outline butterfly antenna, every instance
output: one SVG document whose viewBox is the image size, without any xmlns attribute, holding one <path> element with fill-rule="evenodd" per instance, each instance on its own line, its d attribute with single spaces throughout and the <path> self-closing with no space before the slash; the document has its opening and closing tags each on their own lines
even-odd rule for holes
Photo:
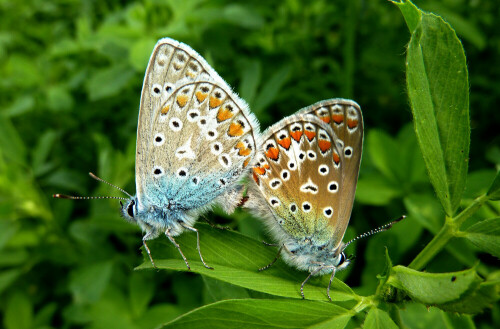
<svg viewBox="0 0 500 329">
<path fill-rule="evenodd" d="M 349 241 L 343 246 L 342 250 L 344 250 L 352 243 L 363 238 L 385 231 L 389 230 L 394 224 L 402 220 L 407 217 L 403 214 L 402 216 L 395 220 L 379 227 L 368 232 L 366 232 L 356 237 Z"/>
<path fill-rule="evenodd" d="M 81 200 L 100 199 L 112 199 L 123 200 L 127 201 L 128 200 L 127 198 L 111 196 L 96 196 L 88 197 L 76 196 L 72 196 L 61 194 L 53 194 L 54 199 L 55 198 L 66 199 Z"/>
<path fill-rule="evenodd" d="M 89 175 L 94 179 L 101 182 L 113 187 L 116 189 L 117 189 L 122 192 L 128 196 L 130 197 L 128 198 L 133 198 L 130 194 L 123 189 L 117 186 L 112 184 L 97 176 L 91 172 L 89 172 Z"/>
<path fill-rule="evenodd" d="M 129 199 L 128 198 L 112 196 L 94 196 L 88 197 L 76 196 L 72 196 L 60 194 L 54 194 L 53 197 L 56 198 L 67 199 L 80 200 L 101 199 L 110 199 L 123 200 L 127 201 Z M 104 183 L 117 189 L 127 195 L 129 198 L 133 198 L 130 194 L 121 188 L 108 182 L 92 173 L 93 172 L 89 172 L 89 174 L 92 178 L 96 180 Z"/>
</svg>

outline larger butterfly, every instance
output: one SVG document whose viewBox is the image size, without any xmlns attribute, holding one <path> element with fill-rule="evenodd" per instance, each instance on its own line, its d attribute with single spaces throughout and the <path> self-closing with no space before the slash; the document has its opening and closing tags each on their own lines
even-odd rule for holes
<svg viewBox="0 0 500 329">
<path fill-rule="evenodd" d="M 197 246 L 200 258 L 206 268 L 210 268 L 204 261 L 199 248 L 199 233 L 193 226 L 200 213 L 219 203 L 230 214 L 241 200 L 242 186 L 237 182 L 250 167 L 257 149 L 259 129 L 257 120 L 249 110 L 247 104 L 235 94 L 225 81 L 219 76 L 201 56 L 188 46 L 169 38 L 158 40 L 151 56 L 145 75 L 141 98 L 137 134 L 136 161 L 136 196 L 130 196 L 122 206 L 121 211 L 124 218 L 139 225 L 144 232 L 143 243 L 153 265 L 155 265 L 146 241 L 155 238 L 163 233 L 177 247 L 189 270 L 189 263 L 174 238 L 186 230 L 197 232 Z"/>
<path fill-rule="evenodd" d="M 303 287 L 311 276 L 332 273 L 330 285 L 336 271 L 346 268 L 349 262 L 343 251 L 345 247 L 342 240 L 350 219 L 362 153 L 363 133 L 363 124 L 362 115 L 359 105 L 353 101 L 342 99 L 332 99 L 322 101 L 301 110 L 296 114 L 282 120 L 269 128 L 263 134 L 262 149 L 253 168 L 252 183 L 249 188 L 249 199 L 246 206 L 255 211 L 257 215 L 264 218 L 280 247 L 279 251 L 286 262 L 299 269 L 308 271 L 311 273 L 301 285 L 301 294 L 304 299 Z M 327 293 L 329 298 L 330 284 Z"/>
</svg>

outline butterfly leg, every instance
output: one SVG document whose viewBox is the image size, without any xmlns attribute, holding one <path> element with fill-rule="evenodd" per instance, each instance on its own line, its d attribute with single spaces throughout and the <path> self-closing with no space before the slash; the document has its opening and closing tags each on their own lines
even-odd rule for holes
<svg viewBox="0 0 500 329">
<path fill-rule="evenodd" d="M 203 258 L 201 253 L 200 246 L 199 231 L 196 229 L 192 227 L 183 225 L 184 228 L 191 231 L 196 232 L 197 238 L 197 249 L 201 260 L 204 266 L 208 269 L 213 269 L 213 267 L 208 266 L 205 262 Z"/>
<path fill-rule="evenodd" d="M 216 224 L 215 224 L 209 220 L 206 216 L 202 215 L 201 218 L 204 220 L 213 228 L 221 230 L 230 230 L 232 229 L 228 226 L 220 226 Z"/>
<path fill-rule="evenodd" d="M 336 268 L 334 266 L 333 268 L 332 275 L 331 275 L 329 283 L 327 289 L 327 295 L 329 300 L 332 301 L 331 297 L 330 296 L 330 290 L 332 282 L 336 272 Z"/>
<path fill-rule="evenodd" d="M 155 264 L 153 259 L 149 248 L 146 243 L 146 242 L 148 235 L 145 235 L 143 238 L 143 244 L 153 266 L 153 267 L 157 269 L 157 268 L 156 264 Z"/>
<path fill-rule="evenodd" d="M 190 270 L 191 270 L 190 266 L 180 247 L 176 242 L 174 238 L 170 235 L 170 229 L 167 229 L 165 232 L 165 234 L 173 245 L 177 248 L 185 263 L 189 271 Z"/>
<path fill-rule="evenodd" d="M 303 299 L 305 299 L 305 295 L 304 294 L 303 289 L 305 285 L 311 277 L 315 275 L 319 272 L 325 267 L 323 266 L 318 266 L 314 271 L 310 272 L 310 273 L 304 281 L 302 282 L 300 290 L 302 298 Z"/>
<path fill-rule="evenodd" d="M 282 250 L 283 250 L 284 246 L 285 245 L 281 245 L 280 249 L 279 249 L 277 254 L 271 263 L 259 269 L 259 271 L 263 271 L 269 269 L 271 266 L 275 264 L 275 263 L 278 259 Z M 265 243 L 264 240 L 263 242 Z"/>
</svg>

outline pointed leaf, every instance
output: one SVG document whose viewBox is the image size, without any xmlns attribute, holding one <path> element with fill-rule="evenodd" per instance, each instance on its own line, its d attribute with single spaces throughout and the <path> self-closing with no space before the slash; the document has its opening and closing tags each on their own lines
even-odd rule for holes
<svg viewBox="0 0 500 329">
<path fill-rule="evenodd" d="M 197 225 L 200 235 L 201 252 L 207 264 L 215 268 L 212 270 L 205 268 L 201 262 L 196 247 L 196 234 L 192 232 L 186 232 L 175 238 L 189 262 L 192 272 L 199 273 L 238 286 L 282 297 L 301 298 L 300 285 L 307 276 L 307 272 L 298 271 L 279 260 L 269 269 L 261 272 L 257 269 L 267 266 L 273 259 L 277 252 L 276 248 L 265 246 L 260 242 L 233 231 L 215 229 L 203 224 Z M 187 271 L 187 268 L 178 251 L 164 236 L 147 242 L 157 267 L 163 269 L 172 269 L 180 271 Z M 326 290 L 330 275 L 325 276 L 312 278 L 305 286 L 304 291 L 306 299 L 327 301 Z M 335 301 L 345 301 L 359 298 L 349 287 L 336 278 L 332 284 L 331 298 Z M 152 265 L 146 253 L 144 262 L 138 269 L 152 268 Z"/>
<path fill-rule="evenodd" d="M 498 258 L 500 258 L 500 216 L 495 218 L 487 219 L 473 225 L 467 229 L 464 233 L 464 237 L 471 241 L 475 245 L 480 249 L 489 253 L 493 255 Z"/>
<path fill-rule="evenodd" d="M 275 300 L 242 299 L 238 300 L 228 300 L 215 303 L 196 309 L 178 318 L 162 327 L 163 328 L 275 328 L 324 328 L 341 329 L 345 327 L 352 315 L 349 310 L 328 302 L 288 300 Z"/>
<path fill-rule="evenodd" d="M 408 49 L 406 70 L 407 74 L 407 84 L 417 137 L 427 168 L 431 182 L 442 205 L 448 215 L 452 216 L 459 205 L 465 186 L 468 163 L 470 136 L 468 76 L 464 52 L 461 44 L 452 28 L 439 17 L 424 13 L 411 38 Z"/>
<path fill-rule="evenodd" d="M 488 194 L 490 200 L 500 200 L 500 171 L 498 171 L 496 176 L 487 193 L 487 196 Z"/>
</svg>

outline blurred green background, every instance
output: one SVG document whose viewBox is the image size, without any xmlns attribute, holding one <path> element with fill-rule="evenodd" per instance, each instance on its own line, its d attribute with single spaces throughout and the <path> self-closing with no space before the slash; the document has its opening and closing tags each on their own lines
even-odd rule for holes
<svg viewBox="0 0 500 329">
<path fill-rule="evenodd" d="M 399 10 L 387 0 L 316 1 L 302 2 L 297 0 L 241 1 L 88 1 L 0 0 L 0 323 L 7 328 L 152 328 L 192 309 L 217 300 L 211 292 L 218 283 L 198 275 L 165 271 L 133 271 L 142 262 L 140 229 L 121 220 L 116 200 L 72 201 L 51 199 L 54 192 L 78 195 L 119 195 L 119 192 L 88 178 L 89 171 L 133 193 L 136 129 L 141 87 L 147 62 L 156 40 L 166 36 L 182 41 L 197 50 L 248 103 L 264 128 L 316 101 L 334 97 L 353 98 L 363 109 L 366 133 L 363 158 L 353 215 L 346 239 L 407 213 L 410 217 L 392 230 L 356 244 L 354 265 L 338 276 L 362 295 L 373 293 L 384 264 L 384 246 L 388 247 L 393 263 L 407 265 L 439 228 L 444 217 L 427 177 L 411 124 L 411 112 L 407 100 L 404 67 L 408 30 Z M 470 83 L 471 143 L 469 178 L 463 206 L 486 190 L 500 165 L 500 24 L 500 3 L 495 0 L 447 0 L 414 2 L 422 8 L 443 16 L 455 29 L 463 43 L 467 57 Z M 428 266 L 427 271 L 443 272 L 473 267 L 479 258 L 478 272 L 485 277 L 497 269 L 497 259 L 478 252 L 464 241 L 455 241 Z M 241 211 L 230 217 L 217 210 L 206 215 L 214 222 L 226 225 L 258 239 L 267 238 L 261 222 Z M 475 318 L 479 328 L 492 328 L 500 319 L 499 305 Z M 470 221 L 499 215 L 500 207 L 490 203 Z"/>
</svg>

